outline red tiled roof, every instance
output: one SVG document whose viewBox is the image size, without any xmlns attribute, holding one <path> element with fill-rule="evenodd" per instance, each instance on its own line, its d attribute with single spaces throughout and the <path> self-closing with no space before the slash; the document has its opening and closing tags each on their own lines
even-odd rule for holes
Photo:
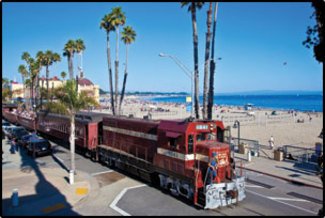
<svg viewBox="0 0 325 218">
<path fill-rule="evenodd" d="M 89 80 L 85 78 L 80 78 L 82 79 L 78 79 L 78 84 L 81 85 L 86 86 L 93 85 L 93 83 Z"/>
<path fill-rule="evenodd" d="M 60 81 L 60 79 L 56 76 L 52 77 L 54 78 L 49 78 L 49 82 L 51 80 L 57 81 Z M 47 79 L 43 76 L 39 79 L 41 80 L 45 80 Z"/>
</svg>

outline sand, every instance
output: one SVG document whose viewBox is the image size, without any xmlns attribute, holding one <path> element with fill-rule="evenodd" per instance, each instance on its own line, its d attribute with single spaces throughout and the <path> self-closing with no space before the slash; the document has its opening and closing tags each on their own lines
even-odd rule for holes
<svg viewBox="0 0 325 218">
<path fill-rule="evenodd" d="M 213 119 L 223 121 L 225 126 L 230 126 L 232 137 L 238 137 L 238 128 L 232 128 L 236 119 L 240 122 L 240 138 L 256 140 L 263 145 L 268 145 L 268 141 L 272 135 L 274 139 L 275 148 L 285 145 L 291 145 L 314 148 L 317 141 L 322 143 L 323 139 L 318 137 L 323 128 L 323 113 L 321 112 L 312 113 L 302 112 L 295 112 L 276 110 L 277 115 L 271 115 L 272 109 L 253 108 L 251 111 L 246 111 L 241 107 L 219 106 L 213 108 Z M 186 108 L 184 104 L 174 103 L 157 103 L 148 101 L 146 97 L 130 96 L 126 96 L 125 100 L 123 104 L 121 114 L 128 116 L 132 114 L 135 117 L 144 118 L 142 117 L 151 115 L 151 119 L 184 119 L 190 116 L 191 112 L 186 112 Z M 99 112 L 112 114 L 110 109 L 109 109 L 95 110 Z M 111 106 L 107 102 L 101 104 L 103 108 Z M 303 123 L 298 122 L 296 121 L 304 119 Z"/>
</svg>

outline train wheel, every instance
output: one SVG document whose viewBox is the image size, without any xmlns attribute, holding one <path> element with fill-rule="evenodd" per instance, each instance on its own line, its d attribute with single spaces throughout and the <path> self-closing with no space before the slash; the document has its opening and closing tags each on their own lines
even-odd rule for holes
<svg viewBox="0 0 325 218">
<path fill-rule="evenodd" d="M 150 176 L 151 183 L 155 186 L 160 187 L 160 181 L 159 177 L 157 173 L 151 173 Z"/>
</svg>

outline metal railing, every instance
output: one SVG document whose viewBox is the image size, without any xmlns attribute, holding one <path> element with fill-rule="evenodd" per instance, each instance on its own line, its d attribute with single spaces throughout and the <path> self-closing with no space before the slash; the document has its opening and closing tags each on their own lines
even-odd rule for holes
<svg viewBox="0 0 325 218">
<path fill-rule="evenodd" d="M 319 156 L 322 151 L 323 153 L 323 147 L 319 147 L 322 149 L 318 151 L 317 152 L 315 148 L 309 148 L 301 147 L 290 145 L 285 145 L 281 147 L 284 154 L 284 157 L 290 159 L 295 160 L 299 162 L 310 163 L 310 162 L 315 163 L 317 163 L 317 159 Z"/>
<path fill-rule="evenodd" d="M 256 140 L 247 139 L 241 138 L 238 140 L 238 138 L 234 137 L 233 136 L 231 140 L 229 137 L 225 137 L 225 141 L 229 143 L 232 151 L 238 151 L 238 143 L 239 141 L 241 145 L 242 143 L 246 144 L 248 146 L 248 150 L 255 152 L 258 154 L 260 150 L 260 145 L 258 141 Z"/>
</svg>

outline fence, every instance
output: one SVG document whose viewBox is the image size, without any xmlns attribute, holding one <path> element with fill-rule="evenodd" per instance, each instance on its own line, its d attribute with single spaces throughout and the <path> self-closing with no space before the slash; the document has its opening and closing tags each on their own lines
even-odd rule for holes
<svg viewBox="0 0 325 218">
<path fill-rule="evenodd" d="M 237 120 L 239 121 L 241 126 L 250 125 L 266 125 L 269 123 L 290 122 L 294 123 L 294 117 L 290 114 L 286 113 L 282 113 L 274 115 L 267 115 L 259 113 L 253 115 L 244 114 L 240 115 L 228 115 L 230 114 L 224 115 L 218 115 L 217 118 L 224 122 L 227 125 L 231 125 Z"/>
<path fill-rule="evenodd" d="M 255 116 L 251 116 L 245 115 L 241 116 L 237 115 L 236 116 L 232 116 L 226 115 L 228 116 L 222 116 L 220 117 L 221 121 L 223 121 L 226 125 L 233 124 L 237 119 L 240 123 L 240 125 L 254 124 L 256 123 L 256 119 Z"/>
<path fill-rule="evenodd" d="M 294 117 L 290 114 L 280 114 L 276 115 L 267 115 L 266 122 L 269 123 L 273 123 L 285 121 L 290 121 L 294 122 Z"/>
<path fill-rule="evenodd" d="M 260 145 L 258 141 L 256 140 L 245 139 L 241 138 L 238 141 L 238 138 L 232 137 L 232 140 L 230 140 L 229 136 L 227 137 L 225 137 L 225 141 L 229 143 L 232 151 L 238 151 L 238 145 L 243 143 L 247 145 L 249 150 L 255 152 L 257 155 L 260 151 Z"/>
<path fill-rule="evenodd" d="M 323 150 L 322 146 L 321 145 L 320 150 L 316 150 L 315 148 L 307 148 L 290 145 L 285 145 L 281 147 L 284 153 L 284 157 L 290 159 L 296 160 L 299 162 L 304 162 L 308 163 L 310 162 L 317 163 L 317 160 Z"/>
</svg>

